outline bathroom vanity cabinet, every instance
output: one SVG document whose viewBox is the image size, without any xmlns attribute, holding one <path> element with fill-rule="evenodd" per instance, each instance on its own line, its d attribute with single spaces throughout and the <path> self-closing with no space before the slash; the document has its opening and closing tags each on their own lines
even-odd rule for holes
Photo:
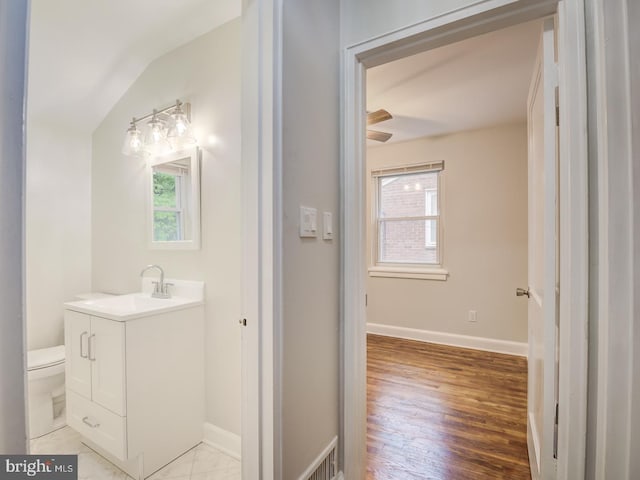
<svg viewBox="0 0 640 480">
<path fill-rule="evenodd" d="M 145 478 L 200 442 L 203 436 L 204 410 L 204 330 L 203 305 L 198 305 L 167 312 L 160 312 L 138 318 L 122 319 L 116 315 L 109 318 L 74 310 L 74 303 L 68 303 L 65 314 L 67 423 L 84 437 L 85 443 L 109 459 L 135 478 Z"/>
</svg>

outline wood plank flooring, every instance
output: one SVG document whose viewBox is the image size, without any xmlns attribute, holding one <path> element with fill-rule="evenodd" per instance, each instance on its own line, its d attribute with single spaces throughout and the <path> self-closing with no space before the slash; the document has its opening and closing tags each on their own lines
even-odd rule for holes
<svg viewBox="0 0 640 480">
<path fill-rule="evenodd" d="M 451 480 L 500 479 L 511 480 L 530 479 L 526 438 L 527 366 L 525 358 L 373 335 L 368 335 L 367 397 L 367 449 L 368 453 L 367 480 L 407 480 L 420 479 Z"/>
</svg>

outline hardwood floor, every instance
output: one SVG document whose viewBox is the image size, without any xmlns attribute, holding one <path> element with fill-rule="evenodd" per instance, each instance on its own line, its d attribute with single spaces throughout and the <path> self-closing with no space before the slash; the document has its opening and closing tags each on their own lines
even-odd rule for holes
<svg viewBox="0 0 640 480">
<path fill-rule="evenodd" d="M 380 336 L 368 335 L 367 400 L 367 449 L 368 453 L 367 480 L 401 480 L 424 479 L 450 480 L 499 479 L 511 480 L 530 479 L 526 438 L 527 366 L 525 358 Z"/>
</svg>

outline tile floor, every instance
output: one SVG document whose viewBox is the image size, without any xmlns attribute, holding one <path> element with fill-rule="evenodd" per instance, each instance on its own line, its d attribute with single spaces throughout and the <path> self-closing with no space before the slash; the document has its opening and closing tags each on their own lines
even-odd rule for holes
<svg viewBox="0 0 640 480">
<path fill-rule="evenodd" d="M 199 444 L 151 476 L 147 480 L 241 480 L 241 468 L 240 461 L 229 456 L 206 444 Z M 128 475 L 80 442 L 80 434 L 68 427 L 64 427 L 47 435 L 31 441 L 31 454 L 78 454 L 78 480 L 132 480 Z"/>
</svg>

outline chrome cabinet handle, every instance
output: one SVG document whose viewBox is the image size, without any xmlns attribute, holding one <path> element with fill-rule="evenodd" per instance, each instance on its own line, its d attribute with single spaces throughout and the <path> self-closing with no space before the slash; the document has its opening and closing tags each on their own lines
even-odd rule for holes
<svg viewBox="0 0 640 480">
<path fill-rule="evenodd" d="M 80 338 L 80 357 L 85 359 L 88 358 L 88 354 L 84 354 L 84 350 L 83 347 L 84 345 L 83 338 L 86 334 L 87 336 L 89 332 L 85 331 L 81 333 Z"/>
<path fill-rule="evenodd" d="M 93 334 L 89 336 L 88 343 L 88 358 L 91 362 L 96 360 L 94 349 L 93 347 L 94 343 L 93 341 L 92 343 L 92 339 L 95 338 L 95 334 Z"/>
<path fill-rule="evenodd" d="M 88 416 L 84 416 L 82 420 L 85 424 L 92 428 L 98 428 L 100 425 L 100 423 L 91 423 Z"/>
<path fill-rule="evenodd" d="M 529 299 L 530 297 L 530 292 L 529 288 L 525 289 L 521 288 L 516 288 L 516 296 L 527 296 Z"/>
</svg>

